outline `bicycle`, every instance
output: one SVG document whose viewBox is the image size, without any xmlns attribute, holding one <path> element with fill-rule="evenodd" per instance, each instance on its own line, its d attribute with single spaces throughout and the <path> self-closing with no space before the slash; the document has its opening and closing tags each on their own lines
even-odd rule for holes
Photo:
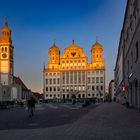
<svg viewBox="0 0 140 140">
<path fill-rule="evenodd" d="M 34 115 L 34 111 L 33 107 L 28 107 L 29 116 L 31 119 Z"/>
</svg>

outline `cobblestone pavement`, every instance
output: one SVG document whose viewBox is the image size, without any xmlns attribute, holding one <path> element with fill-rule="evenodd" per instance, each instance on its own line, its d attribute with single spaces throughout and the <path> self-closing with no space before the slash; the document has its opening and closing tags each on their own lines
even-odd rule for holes
<svg viewBox="0 0 140 140">
<path fill-rule="evenodd" d="M 47 128 L 27 129 L 13 130 L 1 130 L 0 133 L 0 139 L 3 140 L 140 140 L 140 113 L 135 110 L 131 109 L 127 109 L 127 108 L 119 104 L 115 103 L 104 103 L 99 106 L 93 109 L 83 117 L 74 122 L 73 123 L 60 126 L 53 127 Z"/>
</svg>

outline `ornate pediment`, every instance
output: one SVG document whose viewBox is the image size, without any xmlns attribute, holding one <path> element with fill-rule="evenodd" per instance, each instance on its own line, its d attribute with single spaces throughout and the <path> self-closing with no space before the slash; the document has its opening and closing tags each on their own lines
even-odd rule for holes
<svg viewBox="0 0 140 140">
<path fill-rule="evenodd" d="M 76 54 L 76 52 L 71 52 L 71 55 L 74 57 Z"/>
<path fill-rule="evenodd" d="M 75 58 L 79 58 L 83 57 L 81 58 L 86 57 L 85 53 L 83 52 L 82 48 L 81 48 L 78 46 L 74 44 L 72 45 L 67 48 L 65 48 L 64 53 L 61 58 L 65 58 L 69 59 L 73 58 L 71 59 Z"/>
</svg>

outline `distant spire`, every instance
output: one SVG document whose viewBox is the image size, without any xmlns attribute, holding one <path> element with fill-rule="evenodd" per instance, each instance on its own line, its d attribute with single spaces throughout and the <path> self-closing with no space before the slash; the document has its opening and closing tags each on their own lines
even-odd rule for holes
<svg viewBox="0 0 140 140">
<path fill-rule="evenodd" d="M 8 27 L 8 22 L 6 18 L 4 21 L 4 26 L 7 27 Z"/>
<path fill-rule="evenodd" d="M 96 42 L 98 42 L 98 36 L 96 36 Z"/>
<path fill-rule="evenodd" d="M 56 39 L 54 39 L 54 44 L 55 46 Z"/>
<path fill-rule="evenodd" d="M 45 61 L 43 64 L 43 68 L 45 71 Z"/>
<path fill-rule="evenodd" d="M 72 42 L 73 46 L 75 43 L 75 41 L 73 39 Z"/>
</svg>

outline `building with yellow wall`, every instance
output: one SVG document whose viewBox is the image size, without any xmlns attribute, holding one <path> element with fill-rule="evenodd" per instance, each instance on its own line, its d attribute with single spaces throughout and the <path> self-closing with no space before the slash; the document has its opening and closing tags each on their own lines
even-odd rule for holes
<svg viewBox="0 0 140 140">
<path fill-rule="evenodd" d="M 98 99 L 104 100 L 105 88 L 105 64 L 103 60 L 103 48 L 101 44 L 96 39 L 96 43 L 91 47 L 91 63 L 88 63 L 88 58 L 86 54 L 84 53 L 82 48 L 76 45 L 74 41 L 72 43 L 69 47 L 65 48 L 62 56 L 60 56 L 60 50 L 55 43 L 49 48 L 48 53 L 48 64 L 47 68 L 44 68 L 43 73 L 43 86 L 44 98 L 47 99 L 70 99 L 74 96 L 77 98 L 92 98 L 94 97 Z"/>
<path fill-rule="evenodd" d="M 0 33 L 1 33 L 0 36 L 0 102 L 5 102 L 9 101 L 20 100 L 29 98 L 29 95 L 31 95 L 31 91 L 27 88 L 19 77 L 15 77 L 14 74 L 14 48 L 12 43 L 11 34 L 11 30 L 8 25 L 8 23 L 5 19 L 4 26 L 1 28 Z"/>
</svg>

